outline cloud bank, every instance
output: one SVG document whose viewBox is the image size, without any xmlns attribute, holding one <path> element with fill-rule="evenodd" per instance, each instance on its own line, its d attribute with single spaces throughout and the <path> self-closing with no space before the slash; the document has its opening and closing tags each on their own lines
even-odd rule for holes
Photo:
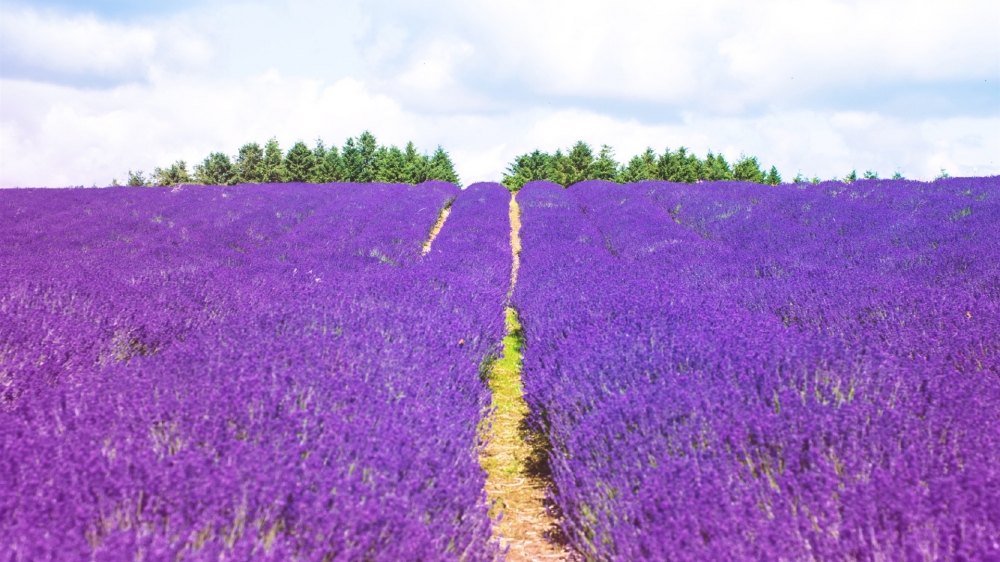
<svg viewBox="0 0 1000 562">
<path fill-rule="evenodd" d="M 579 140 L 613 146 L 622 160 L 646 148 L 687 147 L 701 154 L 711 149 L 733 159 L 746 151 L 786 175 L 841 176 L 854 169 L 929 179 L 944 167 L 953 175 L 1000 174 L 1000 41 L 993 36 L 1000 9 L 996 2 L 721 2 L 454 1 L 434 3 L 289 0 L 285 2 L 220 1 L 168 8 L 154 3 L 146 11 L 109 2 L 86 4 L 4 4 L 0 9 L 0 186 L 104 185 L 133 169 L 151 170 L 182 158 L 193 164 L 215 149 L 233 154 L 243 142 L 277 137 L 284 147 L 322 137 L 329 145 L 369 128 L 383 143 L 415 142 L 428 151 L 440 144 L 450 151 L 463 181 L 498 180 L 513 155 L 533 149 L 553 150 Z"/>
</svg>

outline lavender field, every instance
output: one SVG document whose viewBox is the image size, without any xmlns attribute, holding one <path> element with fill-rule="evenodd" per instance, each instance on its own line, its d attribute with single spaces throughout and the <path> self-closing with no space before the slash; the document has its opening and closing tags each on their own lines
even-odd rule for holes
<svg viewBox="0 0 1000 562">
<path fill-rule="evenodd" d="M 535 424 L 549 434 L 555 494 L 571 544 L 585 558 L 604 560 L 841 560 L 983 559 L 1000 556 L 1000 192 L 997 177 L 932 182 L 872 181 L 774 186 L 727 182 L 694 184 L 582 182 L 566 190 L 546 182 L 529 183 L 520 193 L 523 250 L 515 299 L 526 334 L 524 381 Z"/>
<path fill-rule="evenodd" d="M 496 184 L 473 185 L 464 191 L 443 182 L 416 186 L 382 185 L 187 186 L 173 189 L 25 190 L 0 194 L 4 272 L 0 305 L 0 546 L 5 560 L 150 559 L 489 559 L 492 553 L 483 475 L 477 463 L 477 426 L 489 398 L 478 370 L 503 336 L 503 308 L 511 264 L 506 189 Z M 420 250 L 441 210 L 454 199 L 450 221 L 425 257 Z"/>
<path fill-rule="evenodd" d="M 494 560 L 506 555 L 495 538 L 478 455 L 488 437 L 491 394 L 485 375 L 505 336 L 505 306 L 513 307 L 523 328 L 523 386 L 533 428 L 547 437 L 552 499 L 572 557 L 591 560 L 808 560 L 987 559 L 1000 556 L 1000 178 L 952 178 L 928 183 L 894 180 L 771 185 L 730 181 L 696 183 L 583 181 L 567 188 L 537 180 L 520 188 L 520 265 L 512 294 L 510 192 L 500 184 L 292 184 L 2 191 L 0 202 L 0 559 L 285 560 Z M 446 208 L 451 212 L 427 250 L 431 230 Z"/>
</svg>

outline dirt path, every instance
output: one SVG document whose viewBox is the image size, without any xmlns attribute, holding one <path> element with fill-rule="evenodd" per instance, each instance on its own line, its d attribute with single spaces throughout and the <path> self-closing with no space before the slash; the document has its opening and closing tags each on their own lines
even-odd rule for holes
<svg viewBox="0 0 1000 562">
<path fill-rule="evenodd" d="M 516 311 L 510 307 L 506 311 L 507 336 L 504 340 L 503 357 L 495 362 L 490 373 L 493 412 L 491 439 L 481 454 L 480 462 L 487 473 L 486 490 L 491 501 L 495 501 L 491 515 L 495 516 L 502 512 L 503 518 L 493 530 L 503 548 L 509 548 L 506 559 L 511 561 L 534 560 L 568 560 L 569 555 L 558 527 L 558 522 L 546 509 L 545 491 L 550 485 L 547 462 L 547 443 L 542 435 L 529 431 L 525 422 L 529 410 L 523 398 L 521 378 L 521 349 L 523 337 Z M 512 229 L 511 242 L 514 258 L 511 279 L 511 292 L 516 281 L 519 264 L 520 241 L 519 234 L 520 227 L 519 210 L 516 200 L 512 197 L 510 211 Z"/>
<path fill-rule="evenodd" d="M 447 202 L 440 212 L 438 218 L 432 228 L 427 239 L 423 245 L 421 255 L 425 256 L 430 252 L 432 244 L 434 240 L 441 230 L 445 221 L 450 214 L 452 205 L 454 200 L 452 199 Z"/>
</svg>

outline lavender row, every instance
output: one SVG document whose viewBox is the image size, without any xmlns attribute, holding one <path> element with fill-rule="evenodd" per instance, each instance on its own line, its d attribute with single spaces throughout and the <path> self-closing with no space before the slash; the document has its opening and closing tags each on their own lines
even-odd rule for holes
<svg viewBox="0 0 1000 562">
<path fill-rule="evenodd" d="M 37 265 L 22 263 L 4 288 L 5 332 L 22 342 L 7 350 L 2 367 L 10 383 L 2 411 L 0 533 L 13 559 L 144 556 L 153 557 L 312 559 L 484 559 L 492 556 L 482 477 L 476 458 L 477 423 L 489 402 L 478 368 L 502 338 L 502 313 L 510 256 L 493 248 L 507 241 L 506 190 L 498 185 L 476 185 L 461 193 L 450 184 L 432 183 L 419 186 L 298 185 L 122 191 L 135 200 L 129 207 L 97 190 L 90 201 L 46 201 L 44 206 L 90 211 L 95 220 L 65 221 L 64 236 L 44 234 L 45 216 L 21 217 L 4 237 L 4 252 L 41 256 Z M 419 251 L 442 207 L 455 197 L 454 212 L 427 257 Z M 45 373 L 20 358 L 24 349 L 64 360 Z M 27 216 L 43 203 L 5 201 L 5 211 Z M 45 338 L 30 330 L 38 310 L 47 310 Z M 125 344 L 106 325 L 110 321 L 131 327 Z M 55 260 L 78 260 L 80 267 L 61 269 Z M 82 256 L 72 241 L 91 245 Z M 79 318 L 99 326 L 79 328 Z"/>
<path fill-rule="evenodd" d="M 585 181 L 565 191 L 548 184 L 529 184 L 517 195 L 522 209 L 522 267 L 514 297 L 526 330 L 525 390 L 538 424 L 550 433 L 557 502 L 566 516 L 564 528 L 577 550 L 592 559 L 980 557 L 1000 550 L 1000 472 L 1000 364 L 997 223 L 1000 210 L 996 179 L 961 179 L 944 182 L 864 182 L 798 187 L 773 187 L 733 183 L 686 185 L 652 182 L 624 185 Z"/>
</svg>

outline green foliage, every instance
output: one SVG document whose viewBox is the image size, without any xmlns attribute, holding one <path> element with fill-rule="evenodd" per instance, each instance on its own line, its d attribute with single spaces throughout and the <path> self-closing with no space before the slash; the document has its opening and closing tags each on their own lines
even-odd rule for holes
<svg viewBox="0 0 1000 562">
<path fill-rule="evenodd" d="M 430 159 L 425 155 L 419 154 L 412 142 L 408 142 L 404 151 L 404 172 L 403 174 L 405 183 L 416 185 L 429 179 L 430 171 Z"/>
<path fill-rule="evenodd" d="M 794 178 L 793 177 L 792 183 L 795 184 L 806 183 L 807 179 L 800 173 L 802 172 L 798 172 Z"/>
<path fill-rule="evenodd" d="M 186 164 L 183 160 L 178 160 L 168 168 L 164 169 L 158 167 L 154 169 L 151 181 L 155 186 L 171 186 L 189 182 L 191 181 Z"/>
<path fill-rule="evenodd" d="M 854 182 L 857 181 L 857 177 L 856 170 L 852 169 L 850 173 L 844 177 L 844 183 L 849 184 Z"/>
<path fill-rule="evenodd" d="M 128 178 L 126 184 L 127 186 L 136 187 L 143 187 L 147 185 L 147 181 L 142 171 L 137 171 L 133 173 L 130 169 L 127 174 Z"/>
<path fill-rule="evenodd" d="M 865 180 L 872 179 L 879 179 L 877 172 L 870 170 L 866 170 L 863 175 L 863 179 L 867 179 Z"/>
<path fill-rule="evenodd" d="M 502 179 L 501 183 L 511 191 L 516 192 L 528 182 L 548 179 L 548 173 L 550 156 L 536 149 L 532 152 L 518 156 L 508 167 Z"/>
<path fill-rule="evenodd" d="M 342 181 L 343 177 L 343 163 L 338 149 L 335 145 L 329 148 L 324 150 L 322 158 L 318 160 L 314 170 L 313 181 L 317 183 L 326 183 Z"/>
<path fill-rule="evenodd" d="M 892 177 L 892 179 L 896 180 L 900 179 L 904 179 L 902 173 L 899 171 L 895 171 Z"/>
<path fill-rule="evenodd" d="M 266 144 L 264 149 L 263 172 L 262 181 L 266 183 L 280 183 L 285 181 L 285 174 L 283 153 L 276 138 L 272 137 Z"/>
<path fill-rule="evenodd" d="M 366 183 L 375 181 L 378 175 L 377 164 L 377 155 L 378 149 L 377 140 L 367 129 L 356 139 L 348 138 L 343 149 L 344 181 Z"/>
<path fill-rule="evenodd" d="M 683 183 L 693 183 L 703 178 L 703 163 L 693 154 L 688 154 L 686 147 L 680 147 L 677 152 L 671 152 L 668 147 L 659 159 L 657 168 L 659 178 L 667 181 Z"/>
<path fill-rule="evenodd" d="M 620 175 L 619 164 L 614 158 L 614 151 L 609 145 L 602 145 L 597 158 L 591 163 L 587 171 L 586 179 L 592 179 L 612 181 L 617 181 Z"/>
<path fill-rule="evenodd" d="M 436 180 L 445 181 L 461 186 L 457 174 L 455 173 L 453 164 L 447 152 L 439 145 L 430 159 L 430 168 L 428 178 Z"/>
<path fill-rule="evenodd" d="M 765 175 L 761 169 L 758 161 L 756 157 L 747 157 L 741 154 L 741 158 L 736 163 L 733 169 L 734 180 L 758 183 L 764 183 Z"/>
<path fill-rule="evenodd" d="M 702 168 L 703 170 L 702 179 L 709 181 L 724 181 L 734 179 L 733 170 L 722 154 L 716 155 L 709 151 L 703 164 Z"/>
<path fill-rule="evenodd" d="M 628 183 L 640 181 L 658 179 L 657 157 L 652 148 L 648 148 L 641 154 L 635 156 L 621 169 L 618 180 L 623 183 Z"/>
<path fill-rule="evenodd" d="M 950 178 L 951 177 L 948 173 L 945 168 L 940 168 L 940 173 L 934 178 L 937 180 Z"/>
<path fill-rule="evenodd" d="M 769 185 L 778 185 L 782 183 L 782 179 L 775 166 L 772 166 L 765 177 L 763 183 Z"/>
<path fill-rule="evenodd" d="M 586 179 L 597 179 L 627 183 L 648 180 L 660 180 L 689 183 L 701 181 L 721 181 L 738 179 L 744 181 L 781 183 L 781 176 L 773 166 L 768 173 L 763 172 L 756 157 L 742 157 L 732 168 L 723 155 L 709 152 L 703 161 L 685 147 L 681 147 L 675 152 L 668 149 L 659 157 L 651 147 L 633 157 L 624 166 L 615 161 L 613 149 L 604 144 L 595 159 L 591 148 L 580 140 L 567 153 L 557 150 L 552 155 L 538 150 L 517 156 L 504 173 L 502 183 L 514 193 L 529 181 L 548 180 L 566 187 Z M 799 181 L 806 181 L 799 175 Z"/>
<path fill-rule="evenodd" d="M 316 158 L 314 154 L 303 141 L 298 141 L 292 147 L 286 155 L 284 160 L 285 176 L 285 180 L 291 182 L 306 182 L 313 179 L 316 162 Z"/>
<path fill-rule="evenodd" d="M 561 150 L 557 150 L 549 159 L 545 178 L 565 187 L 575 184 L 588 178 L 590 167 L 594 162 L 593 152 L 589 146 L 582 141 L 578 141 L 567 154 L 563 154 Z"/>
<path fill-rule="evenodd" d="M 335 146 L 327 147 L 319 138 L 312 150 L 302 141 L 296 142 L 285 155 L 276 138 L 271 138 L 263 148 L 255 142 L 246 144 L 240 148 L 234 163 L 224 153 L 212 153 L 200 164 L 195 167 L 193 178 L 188 175 L 184 161 L 179 161 L 166 170 L 157 168 L 151 181 L 159 185 L 172 185 L 193 180 L 200 183 L 231 185 L 235 183 L 278 183 L 287 181 L 321 183 L 350 181 L 355 182 L 419 183 L 432 179 L 447 181 L 461 185 L 449 154 L 439 145 L 432 157 L 419 153 L 412 142 L 408 142 L 404 151 L 395 146 L 379 146 L 375 137 L 367 130 L 355 138 L 348 138 L 342 152 Z M 129 171 L 129 181 L 137 186 L 149 184 L 141 172 L 135 173 Z"/>
<path fill-rule="evenodd" d="M 244 144 L 238 151 L 235 164 L 237 183 L 260 183 L 264 181 L 265 172 L 264 161 L 264 150 L 256 142 Z"/>
<path fill-rule="evenodd" d="M 376 180 L 380 182 L 391 183 L 406 183 L 406 156 L 396 145 L 389 148 L 381 147 L 377 159 L 379 163 Z"/>
<path fill-rule="evenodd" d="M 201 183 L 207 185 L 231 185 L 235 183 L 236 177 L 236 170 L 229 158 L 226 154 L 219 152 L 213 152 L 200 164 L 195 166 L 194 173 L 194 178 L 197 183 Z"/>
</svg>

